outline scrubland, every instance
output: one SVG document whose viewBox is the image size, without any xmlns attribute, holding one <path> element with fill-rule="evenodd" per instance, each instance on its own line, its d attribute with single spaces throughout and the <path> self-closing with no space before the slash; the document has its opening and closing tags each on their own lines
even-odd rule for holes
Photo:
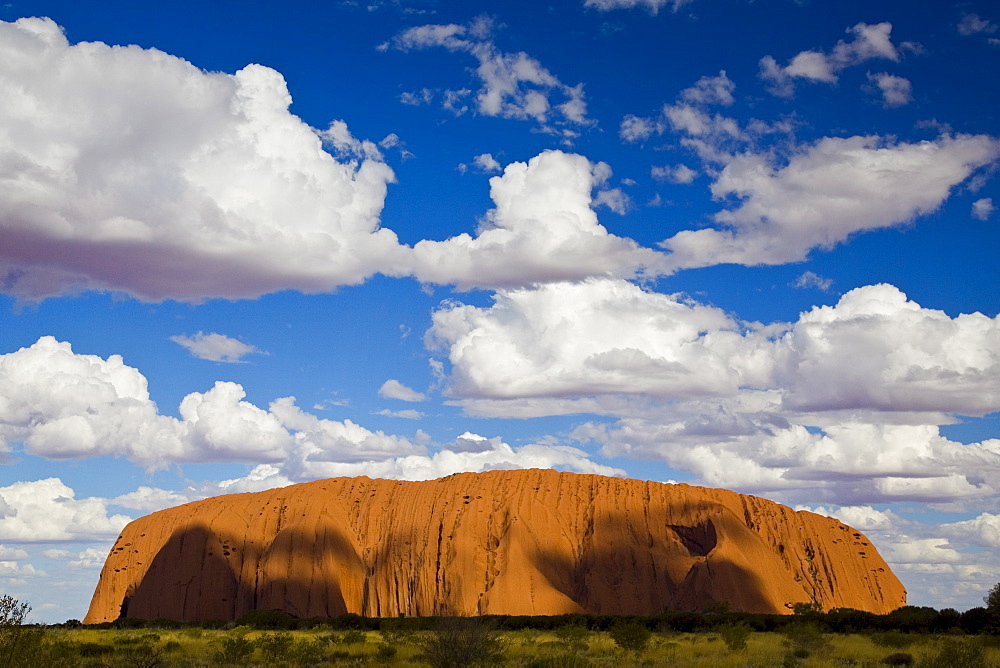
<svg viewBox="0 0 1000 668">
<path fill-rule="evenodd" d="M 807 623 L 788 626 L 780 632 L 755 632 L 736 623 L 705 632 L 641 631 L 625 626 L 600 632 L 573 625 L 545 631 L 531 629 L 496 631 L 475 622 L 449 629 L 411 631 L 401 629 L 377 631 L 316 629 L 306 630 L 256 630 L 246 626 L 223 629 L 184 628 L 180 629 L 113 629 L 69 628 L 47 629 L 33 656 L 18 656 L 10 665 L 129 666 L 151 668 L 159 666 L 267 666 L 420 665 L 443 666 L 482 665 L 530 666 L 540 668 L 574 668 L 580 666 L 646 666 L 665 665 L 721 668 L 787 666 L 865 666 L 906 665 L 956 668 L 1000 666 L 1000 637 L 897 632 L 833 634 Z"/>
</svg>

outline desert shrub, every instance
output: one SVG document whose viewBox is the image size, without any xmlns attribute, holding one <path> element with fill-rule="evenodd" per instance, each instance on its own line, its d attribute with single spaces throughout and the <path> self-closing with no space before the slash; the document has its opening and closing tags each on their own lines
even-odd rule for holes
<svg viewBox="0 0 1000 668">
<path fill-rule="evenodd" d="M 25 624 L 26 618 L 32 607 L 27 603 L 23 603 L 11 596 L 5 595 L 0 598 L 0 667 L 34 666 L 39 657 L 45 652 L 45 638 L 43 629 Z"/>
<path fill-rule="evenodd" d="M 72 643 L 72 648 L 76 654 L 84 658 L 106 656 L 113 654 L 115 650 L 114 646 L 95 642 Z"/>
<path fill-rule="evenodd" d="M 289 660 L 290 651 L 293 645 L 293 639 L 290 633 L 286 632 L 275 632 L 265 634 L 259 637 L 254 643 L 266 663 L 271 664 L 280 663 Z"/>
<path fill-rule="evenodd" d="M 395 657 L 398 651 L 397 647 L 393 645 L 384 643 L 377 644 L 376 658 L 381 661 L 390 661 Z"/>
<path fill-rule="evenodd" d="M 485 666 L 503 664 L 509 643 L 508 639 L 498 633 L 485 621 L 469 618 L 453 618 L 444 621 L 432 632 L 418 641 L 424 660 L 434 668 L 457 668 L 467 666 Z"/>
<path fill-rule="evenodd" d="M 237 631 L 211 642 L 216 648 L 211 655 L 214 662 L 221 664 L 242 664 L 248 662 L 255 649 L 255 643 L 247 638 L 246 633 Z"/>
<path fill-rule="evenodd" d="M 288 654 L 290 662 L 297 665 L 313 665 L 326 661 L 326 649 L 325 645 L 322 641 L 316 640 L 298 639 L 293 644 L 289 650 Z"/>
<path fill-rule="evenodd" d="M 827 646 L 828 641 L 824 636 L 820 627 L 814 623 L 794 623 L 786 626 L 782 632 L 791 642 L 799 648 L 812 652 L 820 651 Z"/>
<path fill-rule="evenodd" d="M 367 636 L 363 631 L 351 630 L 343 633 L 340 637 L 340 642 L 347 645 L 362 644 L 367 643 Z"/>
<path fill-rule="evenodd" d="M 914 657 L 908 653 L 897 652 L 889 655 L 882 659 L 880 663 L 892 666 L 912 666 L 914 662 Z"/>
<path fill-rule="evenodd" d="M 938 653 L 921 664 L 934 668 L 987 668 L 984 646 L 973 638 L 959 641 L 945 641 Z"/>
<path fill-rule="evenodd" d="M 729 650 L 732 651 L 741 651 L 746 649 L 751 632 L 749 625 L 742 623 L 735 624 L 731 623 L 719 626 L 717 631 Z"/>
<path fill-rule="evenodd" d="M 815 602 L 798 602 L 793 604 L 793 615 L 807 615 L 816 614 L 821 612 L 821 606 Z"/>
<path fill-rule="evenodd" d="M 384 643 L 392 645 L 402 645 L 410 643 L 414 636 L 415 631 L 407 624 L 402 620 L 391 619 L 383 622 L 380 628 L 381 637 Z"/>
<path fill-rule="evenodd" d="M 590 631 L 584 627 L 572 625 L 566 625 L 555 629 L 555 636 L 560 640 L 566 650 L 573 652 L 585 652 L 589 647 L 588 639 L 590 635 Z"/>
<path fill-rule="evenodd" d="M 145 642 L 134 643 L 118 649 L 116 653 L 117 664 L 127 666 L 131 668 L 157 668 L 165 664 L 164 657 L 164 649 L 154 644 Z"/>
<path fill-rule="evenodd" d="M 617 646 L 629 651 L 641 652 L 648 646 L 652 633 L 645 625 L 634 622 L 619 621 L 607 630 L 609 634 Z"/>
</svg>

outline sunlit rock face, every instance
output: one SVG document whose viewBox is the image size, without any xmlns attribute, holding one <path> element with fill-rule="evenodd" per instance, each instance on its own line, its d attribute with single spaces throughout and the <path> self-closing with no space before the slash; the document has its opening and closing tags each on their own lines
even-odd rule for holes
<svg viewBox="0 0 1000 668">
<path fill-rule="evenodd" d="M 280 609 L 300 618 L 354 613 L 370 616 L 459 615 L 648 614 L 671 610 L 702 610 L 724 601 L 732 611 L 787 613 L 798 602 L 817 602 L 824 609 L 844 607 L 884 614 L 906 603 L 906 591 L 865 536 L 836 520 L 725 490 L 541 470 L 518 470 L 455 474 L 439 480 L 416 482 L 346 478 L 323 480 L 263 492 L 221 496 L 157 512 L 130 523 L 114 545 L 104 567 L 85 621 L 96 624 L 124 617 L 194 621 L 236 619 L 255 609 Z"/>
</svg>

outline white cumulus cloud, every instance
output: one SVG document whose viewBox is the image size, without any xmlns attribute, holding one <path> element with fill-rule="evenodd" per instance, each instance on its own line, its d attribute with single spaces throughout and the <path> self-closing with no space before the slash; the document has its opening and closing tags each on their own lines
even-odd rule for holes
<svg viewBox="0 0 1000 668">
<path fill-rule="evenodd" d="M 599 222 L 593 206 L 602 203 L 621 210 L 625 205 L 624 193 L 592 197 L 592 191 L 610 178 L 610 168 L 604 163 L 592 163 L 583 156 L 556 151 L 546 151 L 526 162 L 513 162 L 506 167 L 503 174 L 490 179 L 491 195 L 496 207 L 486 214 L 475 237 L 465 233 L 442 241 L 422 240 L 414 246 L 415 266 L 414 275 L 423 282 L 443 284 L 453 283 L 461 289 L 523 285 L 539 282 L 580 279 L 589 276 L 607 274 L 630 276 L 656 272 L 663 259 L 663 253 L 642 247 L 632 240 L 610 234 Z"/>
<path fill-rule="evenodd" d="M 489 153 L 486 153 L 475 156 L 473 163 L 479 170 L 485 173 L 492 173 L 502 171 L 502 167 L 498 161 Z"/>
<path fill-rule="evenodd" d="M 291 100 L 282 75 L 266 67 L 251 64 L 233 75 L 203 72 L 186 61 L 156 50 L 91 42 L 70 45 L 59 27 L 49 19 L 28 18 L 0 25 L 0 84 L 6 92 L 0 115 L 0 271 L 7 292 L 34 299 L 74 288 L 121 290 L 145 299 L 200 300 L 207 297 L 250 297 L 289 288 L 315 293 L 359 282 L 378 271 L 392 272 L 404 254 L 394 233 L 378 226 L 387 186 L 395 178 L 373 143 L 354 140 L 340 122 L 321 134 L 287 111 Z M 322 148 L 324 140 L 345 159 L 338 160 Z"/>
<path fill-rule="evenodd" d="M 579 439 L 603 444 L 603 455 L 662 459 L 708 483 L 751 491 L 812 494 L 845 505 L 890 500 L 946 501 L 987 496 L 1000 491 L 1000 441 L 962 444 L 941 436 L 938 425 L 949 423 L 953 414 L 979 416 L 1000 410 L 1000 320 L 977 313 L 953 316 L 915 304 L 892 285 L 875 285 L 848 291 L 835 306 L 813 307 L 793 323 L 741 324 L 719 309 L 645 290 L 623 280 L 595 279 L 498 292 L 489 308 L 451 303 L 435 312 L 426 342 L 447 354 L 450 367 L 445 390 L 472 414 L 519 417 L 592 412 L 620 418 L 613 426 L 593 424 L 577 431 Z"/>
<path fill-rule="evenodd" d="M 74 490 L 57 478 L 29 482 L 18 482 L 0 489 L 0 496 L 7 508 L 0 518 L 0 540 L 15 542 L 83 541 L 116 536 L 132 518 L 119 514 L 109 515 L 106 499 L 94 498 L 77 499 Z"/>
<path fill-rule="evenodd" d="M 378 392 L 380 396 L 387 398 L 400 400 L 410 402 L 420 402 L 426 400 L 426 395 L 410 388 L 399 381 L 395 379 L 389 379 L 383 383 Z"/>
</svg>

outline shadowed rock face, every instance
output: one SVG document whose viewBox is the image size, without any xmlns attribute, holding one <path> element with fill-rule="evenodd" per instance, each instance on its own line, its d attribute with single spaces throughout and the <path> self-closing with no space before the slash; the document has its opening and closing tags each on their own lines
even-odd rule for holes
<svg viewBox="0 0 1000 668">
<path fill-rule="evenodd" d="M 124 617 L 194 621 L 236 619 L 254 609 L 279 609 L 301 618 L 355 613 L 370 616 L 451 615 L 648 614 L 669 610 L 702 610 L 715 602 L 728 602 L 730 611 L 786 613 L 795 602 L 817 602 L 825 609 L 844 607 L 883 613 L 905 604 L 906 591 L 865 536 L 836 520 L 724 490 L 540 470 L 456 474 L 439 480 L 416 482 L 346 478 L 317 481 L 264 492 L 215 497 L 154 513 L 128 524 L 110 552 L 85 621 L 92 624 Z"/>
</svg>

